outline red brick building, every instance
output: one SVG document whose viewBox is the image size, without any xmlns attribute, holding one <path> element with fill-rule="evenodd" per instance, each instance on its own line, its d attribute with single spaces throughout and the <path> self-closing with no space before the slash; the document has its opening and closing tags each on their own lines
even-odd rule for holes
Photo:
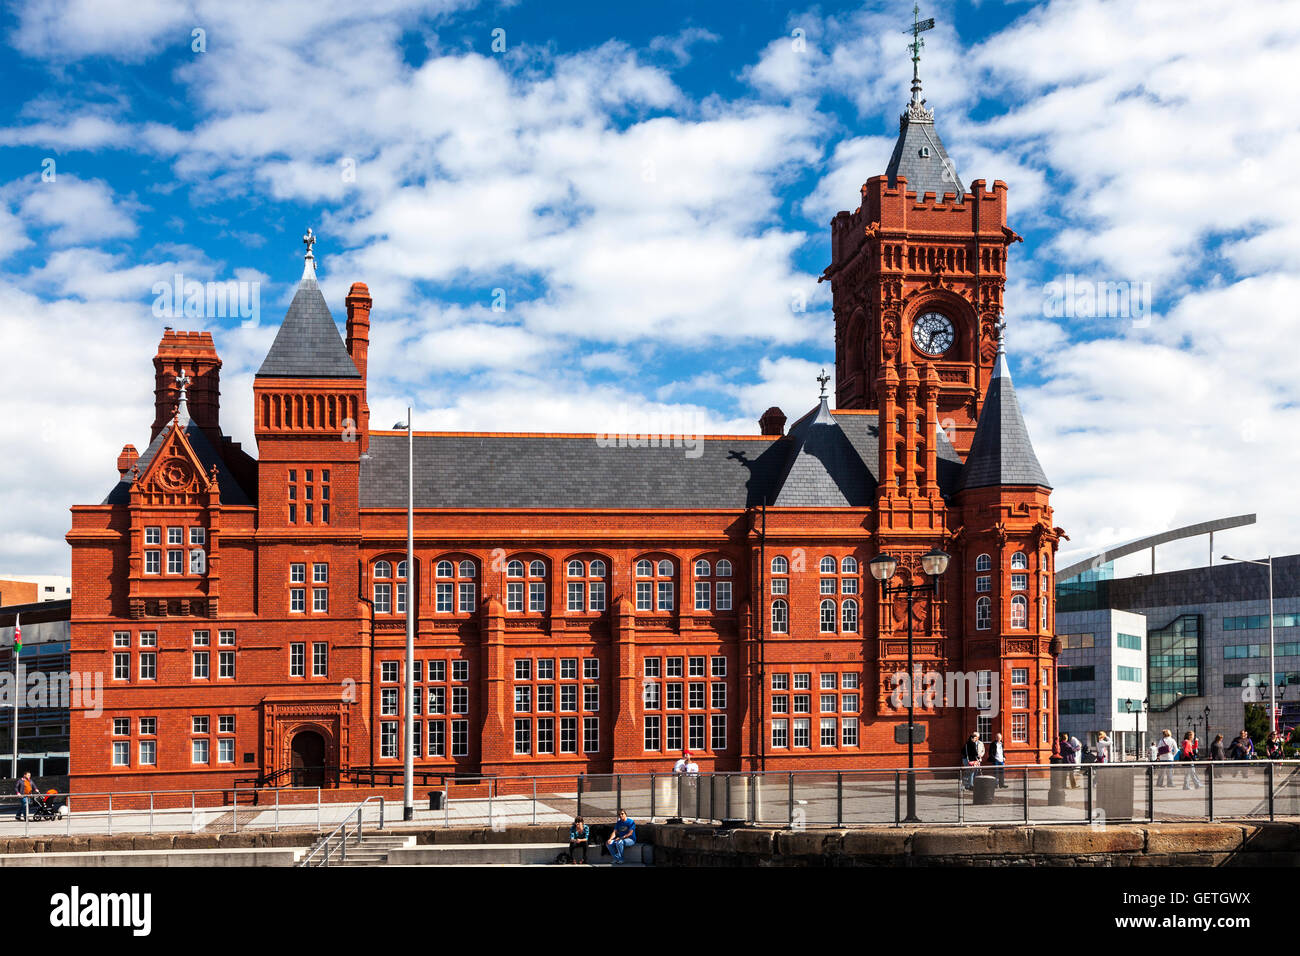
<svg viewBox="0 0 1300 956">
<path fill-rule="evenodd" d="M 416 613 L 417 769 L 467 772 L 552 773 L 664 770 L 688 747 L 705 770 L 898 767 L 907 750 L 895 741 L 891 678 L 907 661 L 905 603 L 881 598 L 866 563 L 883 550 L 899 557 L 898 580 L 920 577 L 919 556 L 937 544 L 953 556 L 935 594 L 913 608 L 916 660 L 926 672 L 980 674 L 995 706 L 922 707 L 922 764 L 954 765 L 962 738 L 974 728 L 1005 734 L 1009 762 L 1045 762 L 1054 730 L 1051 578 L 1057 541 L 1046 479 L 1029 443 L 999 340 L 1008 247 L 1019 238 L 1006 225 L 1006 184 L 961 186 L 916 88 L 887 171 L 864 184 L 859 209 L 834 217 L 829 268 L 836 322 L 836 395 L 785 427 L 786 415 L 770 408 L 754 436 L 705 436 L 696 448 L 669 441 L 611 442 L 593 434 L 415 433 L 415 565 L 406 567 L 407 434 L 369 427 L 367 357 L 372 302 L 366 285 L 355 283 L 346 299 L 346 336 L 341 334 L 317 285 L 310 245 L 303 280 L 254 383 L 256 460 L 221 433 L 219 359 L 210 333 L 166 331 L 154 360 L 156 412 L 146 452 L 125 446 L 117 462 L 119 481 L 102 504 L 73 508 L 73 669 L 106 673 L 103 716 L 73 719 L 71 772 L 79 789 L 229 786 L 233 780 L 325 766 L 327 783 L 347 783 L 356 768 L 400 768 L 406 602 Z"/>
</svg>

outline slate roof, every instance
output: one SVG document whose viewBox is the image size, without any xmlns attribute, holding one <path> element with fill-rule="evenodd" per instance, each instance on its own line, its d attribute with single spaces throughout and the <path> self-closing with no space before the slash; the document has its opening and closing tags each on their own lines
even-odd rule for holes
<svg viewBox="0 0 1300 956">
<path fill-rule="evenodd" d="M 993 373 L 977 425 L 971 448 L 962 471 L 959 485 L 961 489 L 996 486 L 1040 486 L 1051 488 L 1030 441 L 1007 365 L 1005 352 L 1000 344 Z"/>
<path fill-rule="evenodd" d="M 305 274 L 294 296 L 285 318 L 257 375 L 261 377 L 295 377 L 360 378 L 346 347 L 313 274 Z"/>
<path fill-rule="evenodd" d="M 251 505 L 250 500 L 200 427 L 188 420 L 181 424 L 185 436 L 203 467 L 206 475 L 214 464 L 218 467 L 218 483 L 222 505 Z M 141 475 L 145 473 L 170 434 L 173 426 L 169 425 L 158 434 L 135 464 Z M 123 479 L 114 486 L 102 503 L 108 505 L 129 505 L 130 481 Z"/>
<path fill-rule="evenodd" d="M 795 423 L 785 441 L 791 446 L 787 454 L 787 462 L 773 502 L 776 507 L 861 507 L 871 503 L 875 496 L 875 481 L 870 469 L 831 413 L 824 396 L 815 415 L 809 415 Z"/>
<path fill-rule="evenodd" d="M 414 441 L 416 507 L 458 509 L 566 508 L 650 509 L 685 508 L 736 510 L 760 506 L 865 506 L 874 501 L 878 455 L 877 416 L 851 413 L 819 423 L 820 408 L 806 414 L 781 438 L 740 437 L 702 438 L 697 450 L 678 447 L 603 447 L 593 435 L 530 435 L 416 434 Z M 407 437 L 403 434 L 374 434 L 361 465 L 361 508 L 405 508 L 407 503 Z M 961 463 L 954 449 L 941 437 L 938 449 L 940 486 L 945 494 L 953 494 Z"/>
<path fill-rule="evenodd" d="M 900 118 L 900 132 L 886 170 L 889 187 L 894 188 L 900 175 L 906 178 L 908 190 L 913 191 L 920 197 L 927 191 L 932 192 L 941 200 L 945 192 L 955 193 L 960 199 L 966 192 L 935 128 L 931 111 L 910 108 Z M 923 150 L 928 150 L 928 155 L 923 155 Z"/>
<path fill-rule="evenodd" d="M 878 457 L 875 415 L 846 415 L 827 442 L 813 427 L 814 412 L 809 412 L 784 438 L 738 437 L 702 438 L 697 447 L 602 447 L 595 437 L 554 434 L 415 434 L 416 506 L 449 509 L 695 509 L 740 510 L 777 503 L 789 475 L 795 475 L 788 499 L 806 505 L 867 506 L 875 492 L 874 465 Z M 407 507 L 407 438 L 402 434 L 370 435 L 369 458 L 361 459 L 361 507 Z M 827 479 L 806 483 L 813 463 L 823 468 L 820 453 L 831 463 Z"/>
</svg>

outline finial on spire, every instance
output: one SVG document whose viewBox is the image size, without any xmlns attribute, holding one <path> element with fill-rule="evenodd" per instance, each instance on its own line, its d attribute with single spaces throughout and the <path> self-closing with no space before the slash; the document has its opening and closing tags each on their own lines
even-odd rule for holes
<svg viewBox="0 0 1300 956">
<path fill-rule="evenodd" d="M 175 384 L 180 392 L 174 416 L 175 421 L 183 426 L 189 424 L 190 420 L 187 403 L 187 390 L 192 381 L 182 369 L 181 374 L 175 378 Z"/>
<path fill-rule="evenodd" d="M 820 375 L 815 379 L 819 382 L 820 388 L 820 399 L 826 399 L 826 385 L 830 378 L 823 367 Z"/>
<path fill-rule="evenodd" d="M 316 239 L 310 226 L 302 239 L 307 248 L 305 256 L 305 261 L 303 279 L 315 279 L 315 259 L 313 249 Z"/>
<path fill-rule="evenodd" d="M 919 73 L 920 50 L 925 46 L 920 34 L 934 28 L 935 24 L 934 18 L 919 19 L 919 5 L 914 4 L 914 21 L 911 27 L 903 32 L 911 34 L 913 39 L 908 48 L 911 53 L 914 70 L 911 91 L 911 98 L 906 115 L 910 118 L 920 120 L 933 119 L 933 112 L 925 108 L 921 93 L 922 88 Z"/>
<path fill-rule="evenodd" d="M 1005 354 L 1005 332 L 1007 325 L 1005 318 L 997 323 L 996 328 L 998 335 L 998 352 Z"/>
</svg>

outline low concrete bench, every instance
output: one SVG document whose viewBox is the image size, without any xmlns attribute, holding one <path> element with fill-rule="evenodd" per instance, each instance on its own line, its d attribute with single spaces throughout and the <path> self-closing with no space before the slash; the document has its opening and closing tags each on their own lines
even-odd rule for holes
<svg viewBox="0 0 1300 956">
<path fill-rule="evenodd" d="M 0 854 L 0 867 L 237 867 L 294 866 L 305 852 L 305 848 L 271 848 L 189 849 L 164 850 L 96 851 Z"/>
</svg>

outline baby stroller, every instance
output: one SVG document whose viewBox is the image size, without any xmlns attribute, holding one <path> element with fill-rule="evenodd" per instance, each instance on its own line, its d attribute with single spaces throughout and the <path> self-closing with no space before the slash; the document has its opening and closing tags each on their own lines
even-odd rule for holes
<svg viewBox="0 0 1300 956">
<path fill-rule="evenodd" d="M 65 800 L 59 797 L 56 790 L 52 789 L 43 794 L 34 793 L 29 802 L 31 818 L 36 821 L 51 821 L 61 819 L 69 814 L 69 810 Z"/>
</svg>

